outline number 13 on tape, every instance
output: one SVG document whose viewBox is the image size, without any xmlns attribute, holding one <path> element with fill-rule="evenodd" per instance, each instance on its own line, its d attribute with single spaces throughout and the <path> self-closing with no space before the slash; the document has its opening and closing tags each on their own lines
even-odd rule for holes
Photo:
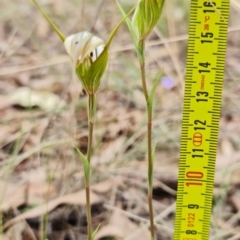
<svg viewBox="0 0 240 240">
<path fill-rule="evenodd" d="M 229 11 L 230 0 L 191 0 L 190 23 L 189 30 L 188 51 L 184 100 L 180 154 L 177 200 L 174 235 L 174 240 L 209 240 L 209 235 L 213 189 L 214 182 L 215 164 L 218 136 L 224 69 Z"/>
</svg>

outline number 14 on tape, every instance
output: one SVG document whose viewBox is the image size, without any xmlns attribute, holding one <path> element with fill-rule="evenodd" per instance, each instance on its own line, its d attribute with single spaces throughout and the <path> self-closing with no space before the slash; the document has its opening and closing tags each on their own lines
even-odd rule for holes
<svg viewBox="0 0 240 240">
<path fill-rule="evenodd" d="M 191 0 L 190 22 L 189 31 L 188 50 L 185 87 L 180 154 L 177 199 L 175 223 L 174 236 L 174 240 L 209 240 L 209 235 L 215 168 L 215 163 L 217 146 L 222 93 L 222 86 L 224 74 L 224 67 L 226 47 L 229 10 L 230 0 Z"/>
</svg>

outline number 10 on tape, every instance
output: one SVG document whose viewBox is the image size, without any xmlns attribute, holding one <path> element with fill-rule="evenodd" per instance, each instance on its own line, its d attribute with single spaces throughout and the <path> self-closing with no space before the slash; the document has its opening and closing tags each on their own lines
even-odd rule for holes
<svg viewBox="0 0 240 240">
<path fill-rule="evenodd" d="M 217 148 L 222 91 L 227 34 L 229 10 L 230 0 L 191 0 L 190 23 L 189 30 L 188 51 L 184 100 L 180 154 L 177 200 L 174 235 L 174 240 L 209 240 L 209 235 L 212 201 L 215 167 L 216 152 Z"/>
</svg>

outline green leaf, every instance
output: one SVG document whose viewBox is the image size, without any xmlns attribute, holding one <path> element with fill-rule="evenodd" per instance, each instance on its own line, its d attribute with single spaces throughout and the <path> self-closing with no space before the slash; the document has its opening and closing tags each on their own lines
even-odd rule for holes
<svg viewBox="0 0 240 240">
<path fill-rule="evenodd" d="M 157 146 L 157 142 L 155 142 L 155 143 L 152 150 L 152 165 L 154 165 L 155 154 L 156 146 Z"/>
<path fill-rule="evenodd" d="M 135 48 L 137 52 L 138 56 L 142 56 L 141 55 L 138 48 L 138 41 L 133 29 L 132 24 L 129 18 L 125 16 L 127 16 L 127 15 L 123 9 L 118 1 L 119 0 L 116 0 L 118 7 L 120 11 L 124 18 L 126 18 L 125 20 L 128 27 L 130 33 L 132 37 Z"/>
<path fill-rule="evenodd" d="M 108 61 L 108 51 L 105 46 L 105 48 L 103 52 L 102 52 L 98 58 L 94 61 L 90 67 L 86 69 L 87 68 L 83 65 L 85 64 L 81 64 L 77 67 L 76 68 L 76 73 L 79 78 L 80 78 L 84 87 L 84 88 L 89 95 L 91 95 L 95 94 L 99 87 L 101 79 L 106 69 Z"/>
<path fill-rule="evenodd" d="M 108 48 L 106 45 L 103 51 L 93 64 L 92 64 L 87 72 L 87 78 L 91 78 L 92 76 L 92 82 L 93 86 L 92 87 L 95 93 L 99 87 L 101 79 L 106 69 L 108 62 Z"/>
<path fill-rule="evenodd" d="M 125 17 L 127 18 L 125 20 L 130 31 L 130 33 L 134 35 L 134 34 L 131 23 L 130 19 L 127 17 L 126 17 L 127 15 L 118 1 L 119 0 L 116 0 L 118 7 L 121 12 L 121 13 L 125 19 Z"/>
<path fill-rule="evenodd" d="M 126 18 L 125 20 L 131 35 L 132 36 L 135 47 L 137 46 L 137 41 L 136 36 L 133 30 L 132 25 L 130 20 L 127 16 L 127 15 L 123 9 L 118 1 L 119 0 L 116 0 L 118 7 L 120 11 L 124 18 Z"/>
<path fill-rule="evenodd" d="M 155 154 L 157 142 L 156 142 L 153 147 L 151 157 L 151 164 L 152 168 L 148 169 L 148 185 L 149 189 L 147 190 L 152 191 L 153 181 L 153 169 L 155 157 Z"/>
<path fill-rule="evenodd" d="M 82 162 L 84 167 L 84 173 L 86 181 L 89 183 L 90 178 L 90 174 L 91 172 L 89 163 L 87 159 L 76 146 L 75 147 Z"/>
<path fill-rule="evenodd" d="M 94 232 L 92 232 L 91 236 L 91 240 L 95 240 L 94 239 L 100 227 L 101 223 L 100 223 L 96 229 L 95 228 Z"/>
<path fill-rule="evenodd" d="M 76 74 L 80 80 L 82 84 L 84 89 L 89 95 L 92 94 L 92 90 L 91 87 L 89 87 L 88 81 L 91 81 L 91 78 L 89 79 L 86 78 L 86 75 L 83 64 L 80 64 L 75 70 Z"/>
<path fill-rule="evenodd" d="M 148 109 L 149 107 L 148 111 L 152 112 L 153 101 L 154 95 L 160 79 L 162 77 L 164 70 L 163 72 L 163 68 L 158 75 L 156 79 L 157 80 L 155 80 L 149 95 L 148 102 Z"/>
<path fill-rule="evenodd" d="M 127 18 L 128 20 L 129 15 L 133 12 L 138 5 L 138 4 L 134 6 L 128 13 L 124 15 L 124 17 L 112 31 L 110 34 L 106 47 L 109 47 L 113 38 L 115 35 L 117 31 L 122 24 Z"/>
<path fill-rule="evenodd" d="M 36 0 L 32 0 L 33 2 L 45 18 L 54 30 L 58 35 L 63 42 L 64 42 L 66 38 L 57 27 L 48 16 L 42 9 L 39 4 L 38 4 Z"/>
</svg>

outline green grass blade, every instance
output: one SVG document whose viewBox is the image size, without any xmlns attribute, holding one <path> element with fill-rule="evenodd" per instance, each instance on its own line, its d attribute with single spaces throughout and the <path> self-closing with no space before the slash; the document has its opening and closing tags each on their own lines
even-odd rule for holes
<svg viewBox="0 0 240 240">
<path fill-rule="evenodd" d="M 92 232 L 91 236 L 91 240 L 95 240 L 94 239 L 100 227 L 101 223 L 100 223 L 96 229 Z"/>
<path fill-rule="evenodd" d="M 149 190 L 152 190 L 153 184 L 153 169 L 155 157 L 155 154 L 157 142 L 156 142 L 153 147 L 152 152 L 151 160 L 152 162 L 152 169 L 148 169 L 149 173 L 148 171 L 148 180 Z"/>
<path fill-rule="evenodd" d="M 119 0 L 116 0 L 118 7 L 121 13 L 125 19 L 127 25 L 133 40 L 135 47 L 136 49 L 137 47 L 137 39 L 133 30 L 132 24 L 130 20 L 127 15 L 118 1 Z M 135 8 L 137 7 L 136 5 Z"/>
<path fill-rule="evenodd" d="M 75 147 L 82 162 L 84 167 L 84 173 L 86 181 L 89 182 L 90 178 L 90 172 L 91 172 L 89 163 L 87 159 L 81 152 L 79 149 L 80 148 Z"/>
<path fill-rule="evenodd" d="M 153 86 L 150 92 L 148 100 L 149 108 L 150 108 L 149 111 L 152 111 L 153 101 L 154 95 L 156 91 L 157 86 L 161 77 L 162 77 L 163 73 L 163 68 L 158 75 L 155 81 L 154 82 Z"/>
<path fill-rule="evenodd" d="M 48 16 L 42 9 L 39 4 L 38 4 L 36 0 L 32 0 L 34 4 L 35 4 L 38 9 L 42 14 L 54 30 L 58 35 L 63 42 L 64 42 L 66 38 L 57 27 Z"/>
<path fill-rule="evenodd" d="M 122 24 L 129 16 L 135 9 L 138 5 L 139 4 L 135 5 L 127 14 L 126 13 L 124 17 L 112 31 L 110 34 L 106 47 L 109 47 L 110 44 L 117 31 Z"/>
</svg>

